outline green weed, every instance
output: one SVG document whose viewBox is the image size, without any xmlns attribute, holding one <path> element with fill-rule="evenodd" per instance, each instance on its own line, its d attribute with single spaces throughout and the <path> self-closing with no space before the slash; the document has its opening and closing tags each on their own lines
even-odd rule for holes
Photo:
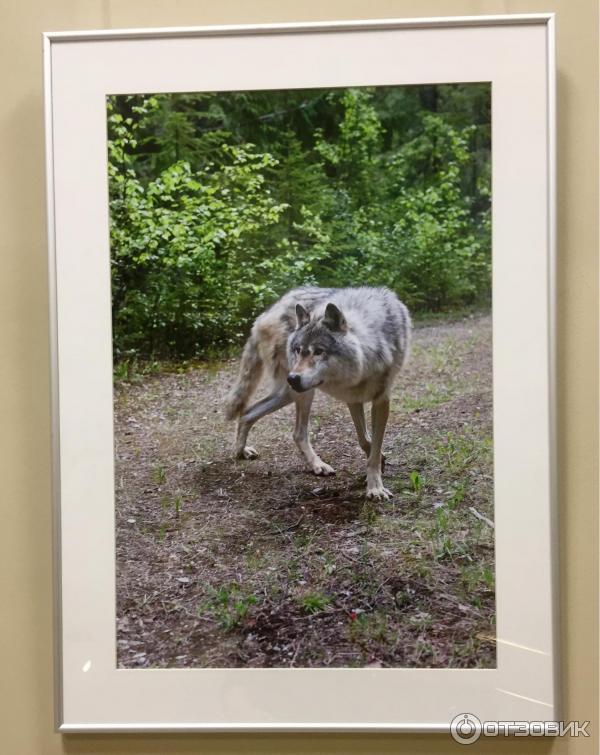
<svg viewBox="0 0 600 755">
<path fill-rule="evenodd" d="M 300 600 L 300 604 L 304 611 L 310 614 L 318 613 L 325 610 L 331 603 L 331 598 L 321 593 L 310 593 L 303 596 Z"/>
<path fill-rule="evenodd" d="M 350 636 L 353 640 L 363 642 L 384 641 L 388 638 L 389 623 L 389 619 L 387 615 L 378 611 L 371 613 L 360 613 L 357 615 L 352 612 L 349 624 L 349 632 Z"/>
<path fill-rule="evenodd" d="M 163 484 L 166 480 L 167 475 L 166 473 L 166 469 L 163 465 L 159 464 L 153 469 L 152 476 L 153 481 L 158 484 Z"/>
<path fill-rule="evenodd" d="M 252 607 L 258 603 L 258 597 L 251 593 L 245 594 L 240 585 L 236 583 L 221 586 L 217 589 L 210 587 L 208 600 L 196 608 L 199 614 L 209 613 L 225 631 L 229 631 L 240 625 L 246 618 Z"/>
<path fill-rule="evenodd" d="M 413 470 L 410 474 L 410 479 L 412 487 L 414 492 L 418 495 L 420 494 L 423 488 L 423 481 L 418 471 Z"/>
</svg>

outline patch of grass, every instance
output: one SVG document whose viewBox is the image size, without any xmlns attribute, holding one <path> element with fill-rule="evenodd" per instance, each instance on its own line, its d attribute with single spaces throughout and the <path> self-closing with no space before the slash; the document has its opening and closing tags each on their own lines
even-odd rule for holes
<svg viewBox="0 0 600 755">
<path fill-rule="evenodd" d="M 424 637 L 419 637 L 415 643 L 415 650 L 413 656 L 413 664 L 418 665 L 423 664 L 428 659 L 432 658 L 434 654 L 434 650 L 432 642 L 428 639 Z"/>
<path fill-rule="evenodd" d="M 490 313 L 489 305 L 478 304 L 433 311 L 421 311 L 413 313 L 413 323 L 416 328 L 432 326 L 441 323 L 447 324 L 463 320 L 469 318 L 478 318 Z"/>
<path fill-rule="evenodd" d="M 365 500 L 360 513 L 360 520 L 370 526 L 373 526 L 377 521 L 379 517 L 379 512 L 376 501 Z"/>
<path fill-rule="evenodd" d="M 115 363 L 113 369 L 113 377 L 115 381 L 124 381 L 128 379 L 129 373 L 129 363 L 126 361 L 120 361 L 122 362 Z"/>
<path fill-rule="evenodd" d="M 425 392 L 414 395 L 404 394 L 401 397 L 401 408 L 408 412 L 416 412 L 435 408 L 451 400 L 456 393 L 446 385 L 442 386 L 435 386 L 428 384 L 425 388 Z"/>
<path fill-rule="evenodd" d="M 113 367 L 113 379 L 115 383 L 141 383 L 145 377 L 163 372 L 163 363 L 156 360 L 140 360 L 134 355 L 129 355 L 115 360 Z"/>
<path fill-rule="evenodd" d="M 330 597 L 321 593 L 314 592 L 316 593 L 309 593 L 304 595 L 299 598 L 299 603 L 301 607 L 306 613 L 313 614 L 326 610 L 332 601 Z"/>
<path fill-rule="evenodd" d="M 300 551 L 305 551 L 309 550 L 315 537 L 315 534 L 308 531 L 302 531 L 296 533 L 293 537 L 292 541 L 294 546 L 294 549 Z"/>
<path fill-rule="evenodd" d="M 494 572 L 488 566 L 484 566 L 481 571 L 481 575 L 482 579 L 486 586 L 489 590 L 493 590 L 495 585 L 495 579 Z"/>
<path fill-rule="evenodd" d="M 173 497 L 167 496 L 162 497 L 160 501 L 161 509 L 165 512 L 172 509 L 176 517 L 179 517 L 184 503 L 183 497 L 181 495 L 177 495 Z"/>
<path fill-rule="evenodd" d="M 158 464 L 152 471 L 152 478 L 155 483 L 160 484 L 164 483 L 167 477 L 166 468 L 162 464 Z"/>
<path fill-rule="evenodd" d="M 440 461 L 444 466 L 448 474 L 455 476 L 460 475 L 470 467 L 476 465 L 491 464 L 492 444 L 491 438 L 486 437 L 482 438 L 471 434 L 459 435 L 455 433 L 448 433 L 441 442 L 437 444 L 435 451 Z"/>
<path fill-rule="evenodd" d="M 410 479 L 413 490 L 417 495 L 422 491 L 423 487 L 423 481 L 421 476 L 419 472 L 414 469 L 410 474 Z"/>
<path fill-rule="evenodd" d="M 448 493 L 449 497 L 446 502 L 449 509 L 453 509 L 457 507 L 465 499 L 466 491 L 466 483 L 462 480 L 458 480 L 451 489 Z"/>
<path fill-rule="evenodd" d="M 437 561 L 447 558 L 451 559 L 456 555 L 461 552 L 459 547 L 449 535 L 437 535 L 432 542 L 432 552 L 434 557 Z"/>
<path fill-rule="evenodd" d="M 334 557 L 331 553 L 327 552 L 323 552 L 317 556 L 317 563 L 320 567 L 322 575 L 325 578 L 329 577 L 335 573 L 337 569 L 337 565 Z"/>
<path fill-rule="evenodd" d="M 181 361 L 154 359 L 140 359 L 133 353 L 122 356 L 114 360 L 113 369 L 113 379 L 116 384 L 123 383 L 137 384 L 143 382 L 144 378 L 164 374 L 184 374 L 197 370 L 202 370 L 211 380 L 217 377 L 223 369 L 225 363 L 230 357 L 239 355 L 239 347 L 233 346 L 229 349 L 221 350 L 206 350 L 201 356 Z"/>
<path fill-rule="evenodd" d="M 349 635 L 352 640 L 362 643 L 369 644 L 373 642 L 387 642 L 390 629 L 390 620 L 387 614 L 381 611 L 375 611 L 371 613 L 361 612 L 359 613 L 351 612 L 349 622 Z"/>
<path fill-rule="evenodd" d="M 483 589 L 493 591 L 495 582 L 493 570 L 488 565 L 476 563 L 468 565 L 462 570 L 461 577 L 463 583 L 466 591 L 469 595 L 478 590 Z"/>
<path fill-rule="evenodd" d="M 453 337 L 449 337 L 440 344 L 429 349 L 426 355 L 426 360 L 429 362 L 435 373 L 442 373 L 455 375 L 460 369 L 462 352 L 465 347 Z"/>
<path fill-rule="evenodd" d="M 255 550 L 249 550 L 244 554 L 246 568 L 250 571 L 255 573 L 260 572 L 267 566 L 268 566 L 270 562 L 265 553 Z"/>
<path fill-rule="evenodd" d="M 201 615 L 207 614 L 213 617 L 224 630 L 231 631 L 244 622 L 253 606 L 258 603 L 258 597 L 252 593 L 245 593 L 240 585 L 234 582 L 220 586 L 218 589 L 209 588 L 208 599 L 197 607 L 197 613 Z"/>
<path fill-rule="evenodd" d="M 301 579 L 301 572 L 299 558 L 293 555 L 288 562 L 286 570 L 289 582 L 296 582 Z M 295 554 L 295 548 L 293 552 Z"/>
<path fill-rule="evenodd" d="M 462 642 L 453 644 L 447 666 L 450 668 L 457 668 L 472 667 L 472 661 L 473 657 L 482 657 L 489 656 L 494 650 L 495 643 L 494 638 L 480 635 L 468 638 Z"/>
<path fill-rule="evenodd" d="M 198 435 L 195 440 L 193 450 L 195 459 L 199 461 L 211 461 L 215 456 L 223 447 L 223 439 L 214 437 L 209 435 Z"/>
<path fill-rule="evenodd" d="M 399 494 L 398 499 L 402 503 L 411 502 L 415 505 L 420 505 L 428 491 L 428 481 L 422 473 L 413 469 L 407 476 L 403 474 L 396 476 L 390 483 L 392 488 Z"/>
</svg>

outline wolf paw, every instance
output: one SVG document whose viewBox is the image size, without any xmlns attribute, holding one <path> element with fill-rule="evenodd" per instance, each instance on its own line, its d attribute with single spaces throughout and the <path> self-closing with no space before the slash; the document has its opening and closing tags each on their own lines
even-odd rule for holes
<svg viewBox="0 0 600 755">
<path fill-rule="evenodd" d="M 319 459 L 312 464 L 311 468 L 314 474 L 320 476 L 327 476 L 335 474 L 335 470 L 329 465 Z"/>
<path fill-rule="evenodd" d="M 250 446 L 246 446 L 239 450 L 236 454 L 236 458 L 241 459 L 252 460 L 257 459 L 259 455 L 256 449 Z"/>
<path fill-rule="evenodd" d="M 393 493 L 382 485 L 380 486 L 371 488 L 367 490 L 366 497 L 369 500 L 377 500 L 379 501 L 388 500 L 393 497 Z"/>
</svg>

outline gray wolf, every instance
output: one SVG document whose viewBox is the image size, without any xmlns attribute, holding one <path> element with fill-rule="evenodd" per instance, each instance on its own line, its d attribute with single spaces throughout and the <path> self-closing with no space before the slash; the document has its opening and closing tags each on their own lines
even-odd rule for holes
<svg viewBox="0 0 600 755">
<path fill-rule="evenodd" d="M 226 417 L 231 420 L 238 418 L 234 452 L 237 458 L 254 459 L 259 455 L 247 442 L 249 430 L 261 418 L 293 402 L 296 406 L 296 419 L 293 437 L 309 468 L 317 475 L 333 475 L 333 467 L 322 461 L 311 445 L 308 432 L 309 416 L 315 390 L 320 390 L 347 404 L 356 429 L 359 444 L 367 456 L 367 498 L 383 500 L 392 495 L 382 482 L 382 445 L 389 412 L 390 393 L 395 378 L 406 360 L 410 346 L 411 322 L 408 310 L 390 289 L 363 287 L 352 288 L 328 288 L 306 287 L 291 290 L 256 319 L 243 351 L 238 379 L 226 402 Z M 265 368 L 272 378 L 272 389 L 268 397 L 247 406 Z M 372 435 L 367 428 L 363 405 L 371 401 Z"/>
</svg>

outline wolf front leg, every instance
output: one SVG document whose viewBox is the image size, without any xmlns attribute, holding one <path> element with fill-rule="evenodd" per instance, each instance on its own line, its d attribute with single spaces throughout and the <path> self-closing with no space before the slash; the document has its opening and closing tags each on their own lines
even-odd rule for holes
<svg viewBox="0 0 600 755">
<path fill-rule="evenodd" d="M 322 461 L 315 452 L 310 442 L 308 431 L 308 427 L 310 411 L 314 395 L 314 389 L 300 394 L 295 397 L 296 409 L 296 418 L 295 427 L 293 435 L 295 442 L 306 461 L 310 469 L 317 475 L 321 475 L 326 476 L 334 474 L 335 470 L 329 465 Z"/>
<path fill-rule="evenodd" d="M 254 459 L 258 457 L 258 453 L 253 447 L 246 445 L 248 433 L 254 424 L 263 417 L 283 407 L 292 402 L 291 391 L 287 385 L 283 385 L 274 390 L 270 395 L 254 404 L 250 407 L 239 417 L 234 448 L 234 454 L 236 458 L 245 459 Z"/>
<path fill-rule="evenodd" d="M 373 402 L 371 411 L 372 417 L 372 432 L 371 447 L 367 463 L 367 499 L 386 500 L 392 496 L 391 492 L 383 486 L 382 475 L 382 448 L 385 431 L 389 414 L 389 398 L 386 396 Z"/>
</svg>

